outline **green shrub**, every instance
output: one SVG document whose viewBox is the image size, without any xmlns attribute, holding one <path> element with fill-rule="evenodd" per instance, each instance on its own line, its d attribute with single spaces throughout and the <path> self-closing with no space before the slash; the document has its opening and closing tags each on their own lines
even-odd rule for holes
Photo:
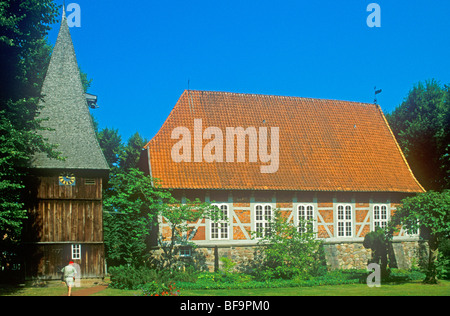
<svg viewBox="0 0 450 316">
<path fill-rule="evenodd" d="M 176 269 L 172 271 L 168 270 L 164 270 L 160 271 L 143 266 L 142 267 L 124 266 L 117 267 L 113 267 L 109 269 L 111 282 L 110 286 L 113 288 L 120 289 L 134 290 L 141 289 L 143 285 L 150 284 L 154 282 L 158 284 L 168 284 L 171 282 L 179 281 L 184 282 L 195 282 L 197 279 L 197 274 L 193 269 L 179 270 Z"/>
<path fill-rule="evenodd" d="M 290 223 L 283 212 L 276 210 L 275 214 L 270 223 L 270 227 L 256 235 L 260 239 L 258 243 L 259 248 L 259 252 L 256 266 L 251 269 L 257 279 L 261 280 L 274 279 L 307 279 L 315 275 L 323 274 L 325 265 L 324 255 L 321 241 L 317 240 L 316 234 L 313 230 L 313 221 L 300 219 L 298 224 L 294 224 L 291 220 Z"/>
<path fill-rule="evenodd" d="M 256 279 L 252 276 L 244 273 L 230 272 L 223 272 L 213 273 L 205 272 L 199 273 L 194 270 L 176 270 L 172 271 L 166 270 L 160 271 L 144 267 L 137 268 L 133 267 L 120 266 L 110 269 L 111 275 L 111 288 L 134 290 L 142 290 L 142 295 L 178 295 L 177 289 L 245 289 L 268 288 L 299 287 L 306 287 L 326 285 L 355 284 L 365 284 L 368 274 L 367 270 L 341 270 L 329 271 L 323 274 L 306 278 L 300 274 L 291 279 L 271 278 L 267 278 L 266 280 Z M 395 283 L 407 282 L 424 279 L 425 274 L 417 270 L 409 271 L 396 269 L 392 269 L 392 274 L 381 282 L 397 282 Z"/>
<path fill-rule="evenodd" d="M 439 245 L 439 251 L 436 264 L 436 268 L 438 273 L 438 277 L 441 279 L 450 279 L 450 239 L 443 239 Z"/>
<path fill-rule="evenodd" d="M 371 262 L 378 264 L 380 264 L 381 270 L 381 277 L 384 278 L 388 277 L 390 272 L 388 269 L 389 259 L 388 260 L 389 248 L 389 237 L 385 229 L 376 226 L 376 230 L 371 232 L 367 233 L 364 239 L 363 246 L 367 249 L 372 249 L 372 257 Z"/>
<path fill-rule="evenodd" d="M 222 269 L 225 274 L 231 274 L 233 271 L 236 265 L 237 264 L 230 259 L 226 257 L 223 257 L 219 259 L 223 264 Z"/>
<path fill-rule="evenodd" d="M 141 285 L 152 282 L 158 280 L 158 275 L 156 271 L 145 267 L 138 267 L 138 268 L 131 266 L 121 266 L 117 267 L 113 267 L 109 269 L 111 283 L 109 284 L 113 288 L 119 289 L 134 290 L 139 289 Z"/>
<path fill-rule="evenodd" d="M 234 272 L 233 277 L 219 273 L 203 273 L 198 276 L 197 282 L 177 282 L 177 286 L 186 289 L 245 289 L 268 288 L 279 288 L 290 287 L 309 286 L 330 285 L 347 284 L 360 283 L 362 278 L 361 276 L 367 277 L 367 272 L 365 271 L 361 273 L 348 273 L 340 271 L 333 271 L 323 275 L 309 278 L 309 279 L 300 278 L 290 279 L 268 279 L 264 281 L 260 281 L 254 280 L 251 276 Z"/>
<path fill-rule="evenodd" d="M 395 269 L 391 269 L 391 273 L 389 277 L 383 281 L 388 282 L 394 282 L 399 283 L 412 281 L 423 280 L 426 274 L 425 273 L 418 270 L 414 270 L 408 271 L 410 270 Z"/>
<path fill-rule="evenodd" d="M 180 290 L 177 290 L 175 283 L 171 282 L 167 284 L 165 283 L 161 283 L 154 281 L 150 283 L 147 283 L 141 287 L 142 292 L 141 296 L 176 296 L 180 295 Z"/>
<path fill-rule="evenodd" d="M 196 282 L 176 282 L 177 286 L 183 289 L 191 290 L 200 289 L 246 289 L 269 288 L 304 287 L 331 285 L 354 284 L 365 284 L 368 274 L 367 270 L 337 270 L 329 271 L 324 274 L 307 278 L 279 279 L 256 280 L 248 275 L 233 272 L 232 276 L 221 273 L 203 273 L 199 275 Z M 411 271 L 392 269 L 392 273 L 390 277 L 382 282 L 408 282 L 423 279 L 424 274 L 418 271 Z"/>
</svg>

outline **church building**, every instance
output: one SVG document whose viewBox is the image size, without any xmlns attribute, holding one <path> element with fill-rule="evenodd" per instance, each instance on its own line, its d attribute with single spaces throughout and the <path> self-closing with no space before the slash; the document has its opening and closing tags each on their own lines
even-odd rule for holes
<svg viewBox="0 0 450 316">
<path fill-rule="evenodd" d="M 267 95 L 188 90 L 183 93 L 159 131 L 145 147 L 145 171 L 158 180 L 162 188 L 171 189 L 177 198 L 210 202 L 219 207 L 226 215 L 227 221 L 213 221 L 203 218 L 192 224 L 187 238 L 196 244 L 199 251 L 203 251 L 211 269 L 216 255 L 225 256 L 238 263 L 250 260 L 258 239 L 253 238 L 253 232 L 264 233 L 276 209 L 283 211 L 290 222 L 297 223 L 302 219 L 313 220 L 317 238 L 324 240 L 327 263 L 332 268 L 366 268 L 370 253 L 362 244 L 366 234 L 378 226 L 384 227 L 402 199 L 425 191 L 414 176 L 379 106 L 367 103 Z M 394 239 L 394 251 L 400 265 L 407 267 L 418 250 L 418 238 L 401 231 Z M 159 233 L 170 239 L 170 227 L 163 218 L 159 224 Z M 189 256 L 189 251 L 183 250 L 183 256 Z"/>
</svg>

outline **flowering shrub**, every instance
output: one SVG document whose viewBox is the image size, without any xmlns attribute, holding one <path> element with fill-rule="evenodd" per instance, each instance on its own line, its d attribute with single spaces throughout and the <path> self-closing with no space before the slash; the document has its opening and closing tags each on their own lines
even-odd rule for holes
<svg viewBox="0 0 450 316">
<path fill-rule="evenodd" d="M 180 290 L 176 289 L 175 283 L 171 282 L 167 284 L 163 283 L 159 283 L 154 281 L 153 282 L 147 283 L 141 288 L 142 292 L 141 296 L 176 296 L 180 295 Z"/>
</svg>

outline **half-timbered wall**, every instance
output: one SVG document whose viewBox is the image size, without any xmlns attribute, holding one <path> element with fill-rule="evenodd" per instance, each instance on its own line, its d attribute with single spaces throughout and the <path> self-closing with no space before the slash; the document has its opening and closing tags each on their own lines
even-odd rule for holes
<svg viewBox="0 0 450 316">
<path fill-rule="evenodd" d="M 253 260 L 254 248 L 258 241 L 252 233 L 258 230 L 257 208 L 259 212 L 267 206 L 273 211 L 278 208 L 290 222 L 297 223 L 300 209 L 303 215 L 309 215 L 308 211 L 312 211 L 314 226 L 318 238 L 323 240 L 325 253 L 328 266 L 332 269 L 345 268 L 365 269 L 368 261 L 371 257 L 371 249 L 365 249 L 362 244 L 367 233 L 375 229 L 375 224 L 384 225 L 394 213 L 399 203 L 406 195 L 402 194 L 362 193 L 304 192 L 244 191 L 208 190 L 184 190 L 175 192 L 175 196 L 181 200 L 185 198 L 191 200 L 198 199 L 215 204 L 227 212 L 228 218 L 225 226 L 214 225 L 209 219 L 201 218 L 197 222 L 188 223 L 190 229 L 185 237 L 197 245 L 196 253 L 204 257 L 207 266 L 211 271 L 218 263 L 218 257 L 227 256 L 241 265 Z M 412 259 L 418 252 L 419 246 L 417 236 L 409 236 L 402 231 L 394 237 L 394 250 L 398 266 L 404 268 L 410 267 L 412 262 L 418 258 Z M 170 227 L 165 218 L 160 218 L 159 231 L 165 241 L 170 240 L 171 232 Z M 345 218 L 348 213 L 349 219 Z"/>
<path fill-rule="evenodd" d="M 191 229 L 187 238 L 199 245 L 233 245 L 254 244 L 258 242 L 252 233 L 258 230 L 259 224 L 258 211 L 267 208 L 273 212 L 277 209 L 284 213 L 289 222 L 297 223 L 299 217 L 307 210 L 312 213 L 314 224 L 314 229 L 317 233 L 317 237 L 328 242 L 343 242 L 362 241 L 367 233 L 374 230 L 376 225 L 384 225 L 395 211 L 399 201 L 406 196 L 394 194 L 299 192 L 243 191 L 218 191 L 188 191 L 178 192 L 178 198 L 186 197 L 191 200 L 198 197 L 204 201 L 212 203 L 226 210 L 228 217 L 228 221 L 218 229 L 209 219 L 201 218 L 197 221 L 189 224 Z M 160 230 L 164 238 L 170 239 L 170 227 L 164 218 L 160 220 Z M 410 238 L 402 230 L 395 238 Z"/>
</svg>

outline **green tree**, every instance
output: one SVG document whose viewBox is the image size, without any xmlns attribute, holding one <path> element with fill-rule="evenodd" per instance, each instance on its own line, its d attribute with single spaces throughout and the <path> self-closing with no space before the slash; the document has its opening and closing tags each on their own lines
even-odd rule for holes
<svg viewBox="0 0 450 316">
<path fill-rule="evenodd" d="M 107 260 L 110 265 L 132 264 L 136 265 L 144 262 L 147 239 L 150 233 L 156 210 L 160 206 L 156 201 L 170 196 L 165 192 L 153 186 L 154 180 L 137 170 L 137 155 L 140 137 L 137 133 L 129 140 L 127 145 L 123 144 L 121 135 L 117 129 L 107 127 L 96 133 L 100 146 L 110 167 L 109 180 L 103 187 L 104 237 Z"/>
<path fill-rule="evenodd" d="M 83 72 L 79 66 L 80 75 L 83 88 L 85 93 L 86 93 L 91 86 L 93 79 L 88 77 L 87 73 Z"/>
<path fill-rule="evenodd" d="M 421 238 L 428 241 L 429 249 L 429 257 L 426 277 L 423 283 L 437 283 L 436 260 L 438 256 L 438 247 L 441 241 L 450 237 L 450 190 L 440 193 L 432 191 L 420 194 L 414 197 L 409 197 L 403 200 L 401 207 L 400 205 L 391 219 L 390 226 L 395 227 L 403 227 L 409 233 L 413 234 L 419 231 Z"/>
<path fill-rule="evenodd" d="M 166 201 L 168 202 L 161 210 L 160 216 L 170 225 L 170 237 L 161 232 L 158 233 L 158 246 L 160 246 L 162 251 L 162 255 L 159 261 L 159 268 L 175 268 L 177 264 L 177 257 L 180 247 L 184 247 L 188 246 L 194 248 L 195 244 L 190 242 L 189 235 L 193 232 L 189 224 L 197 221 L 201 218 L 210 219 L 214 221 L 227 220 L 224 216 L 223 212 L 215 206 L 212 206 L 210 203 L 202 202 L 198 199 L 191 201 L 187 199 L 182 203 L 172 197 Z"/>
<path fill-rule="evenodd" d="M 438 191 L 449 188 L 450 162 L 449 156 L 450 152 L 450 95 L 448 86 L 443 86 L 435 80 L 431 80 L 424 83 L 420 82 L 414 86 L 402 104 L 394 110 L 391 114 L 387 115 L 387 119 L 409 163 L 414 174 L 425 189 Z"/>
<path fill-rule="evenodd" d="M 129 138 L 127 143 L 122 152 L 121 161 L 121 168 L 125 171 L 131 168 L 138 168 L 138 164 L 143 148 L 148 142 L 146 139 L 142 138 L 140 134 L 137 132 Z"/>
<path fill-rule="evenodd" d="M 171 236 L 167 238 L 158 232 L 158 241 L 163 253 L 159 264 L 160 268 L 171 268 L 175 266 L 177 261 L 176 255 L 180 246 L 185 246 L 190 244 L 185 235 L 189 231 L 188 222 L 195 221 L 201 217 L 215 218 L 216 214 L 211 213 L 212 208 L 209 203 L 203 203 L 198 200 L 181 203 L 174 198 L 169 191 L 160 188 L 156 179 L 154 179 L 135 168 L 131 168 L 124 172 L 113 172 L 109 181 L 110 188 L 104 199 L 104 237 L 108 263 L 112 266 L 127 264 L 138 266 L 144 263 L 148 257 L 148 245 L 151 231 L 158 228 L 158 218 L 164 218 L 171 226 Z"/>
<path fill-rule="evenodd" d="M 97 137 L 99 142 L 100 147 L 101 147 L 106 160 L 108 163 L 111 169 L 117 169 L 120 167 L 121 161 L 120 161 L 123 154 L 124 147 L 122 143 L 122 139 L 119 133 L 118 129 L 108 128 L 107 127 L 97 133 Z"/>
<path fill-rule="evenodd" d="M 49 157 L 57 158 L 57 154 L 54 150 L 54 146 L 47 144 L 43 138 L 35 132 L 40 129 L 40 121 L 35 120 L 36 113 L 41 96 L 41 89 L 43 81 L 50 58 L 51 47 L 47 41 L 47 33 L 50 29 L 50 25 L 56 22 L 57 8 L 53 1 L 47 0 L 30 0 L 24 1 L 10 0 L 0 2 L 0 145 L 0 248 L 4 254 L 13 252 L 21 237 L 22 222 L 26 217 L 26 208 L 22 197 L 24 193 L 27 170 L 32 155 L 37 152 L 45 152 Z M 0 255 L 0 261 L 5 258 Z"/>
<path fill-rule="evenodd" d="M 443 139 L 442 144 L 442 151 L 443 153 L 440 158 L 442 172 L 444 177 L 444 182 L 443 187 L 450 190 L 450 85 L 445 85 L 446 93 L 446 97 L 444 106 L 447 110 L 444 116 L 443 120 L 443 124 L 445 127 L 442 138 Z"/>
<path fill-rule="evenodd" d="M 256 233 L 255 237 L 260 239 L 258 243 L 261 254 L 259 260 L 260 262 L 257 268 L 260 277 L 269 278 L 280 278 L 287 279 L 298 278 L 300 279 L 307 278 L 319 272 L 324 265 L 321 249 L 322 242 L 316 238 L 316 232 L 313 231 L 312 221 L 300 220 L 298 225 L 288 221 L 283 212 L 276 210 L 274 218 L 270 221 L 270 227 L 264 232 Z"/>
<path fill-rule="evenodd" d="M 56 18 L 58 11 L 56 5 L 50 0 L 29 0 L 25 1 L 15 0 L 2 0 L 0 3 L 0 63 L 2 71 L 0 75 L 0 98 L 3 102 L 10 99 L 16 101 L 24 98 L 39 97 L 42 84 L 47 68 L 50 56 L 51 48 L 47 41 L 47 35 L 51 25 L 56 22 Z"/>
<path fill-rule="evenodd" d="M 113 266 L 124 264 L 140 265 L 145 261 L 146 255 L 146 240 L 150 233 L 150 229 L 159 213 L 161 213 L 166 201 L 171 199 L 171 195 L 167 191 L 159 189 L 152 178 L 144 175 L 141 171 L 131 168 L 125 173 L 115 173 L 111 176 L 109 181 L 114 194 L 110 194 L 105 197 L 103 202 L 104 214 L 104 237 L 108 263 Z"/>
</svg>

